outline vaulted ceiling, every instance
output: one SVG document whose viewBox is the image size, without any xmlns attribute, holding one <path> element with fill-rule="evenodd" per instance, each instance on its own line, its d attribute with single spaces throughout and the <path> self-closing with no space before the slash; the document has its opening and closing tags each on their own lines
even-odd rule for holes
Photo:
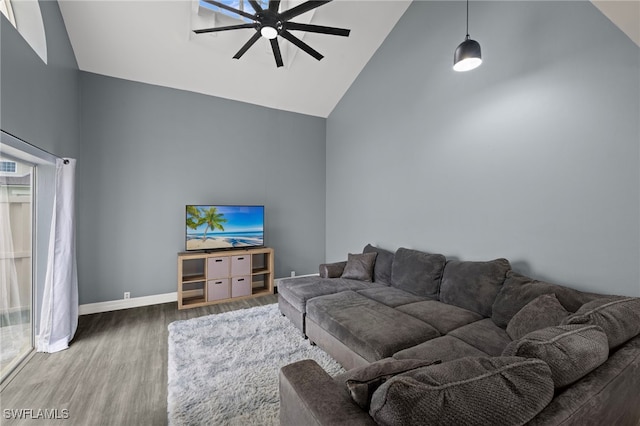
<svg viewBox="0 0 640 426">
<path fill-rule="evenodd" d="M 276 68 L 270 45 L 266 39 L 261 39 L 238 60 L 231 58 L 254 33 L 254 28 L 198 35 L 191 30 L 232 23 L 230 18 L 202 10 L 197 0 L 140 0 L 130 1 L 80 0 L 59 0 L 60 7 L 79 68 L 84 71 L 231 99 L 274 108 L 322 117 L 327 117 L 408 7 L 412 0 L 336 0 L 297 17 L 294 21 L 351 29 L 349 38 L 318 34 L 295 32 L 307 44 L 326 56 L 319 61 L 280 38 L 284 67 Z M 640 46 L 640 0 L 614 1 L 599 0 L 593 3 Z M 300 4 L 302 0 L 282 0 L 280 10 L 286 10 Z"/>
<path fill-rule="evenodd" d="M 208 34 L 194 35 L 192 29 L 211 27 L 213 23 L 205 13 L 198 14 L 198 1 L 184 0 L 177 1 L 155 0 L 128 1 L 78 0 L 60 0 L 60 6 L 80 70 L 126 79 L 181 89 L 326 118 L 410 4 L 410 0 L 378 1 L 357 1 L 337 0 L 297 17 L 294 21 L 351 29 L 350 37 L 296 32 L 308 44 L 325 56 L 320 62 L 280 38 L 285 66 L 277 69 L 268 39 L 260 39 L 239 61 L 231 58 L 254 33 L 254 28 Z M 302 2 L 282 1 L 280 10 L 285 10 Z"/>
</svg>

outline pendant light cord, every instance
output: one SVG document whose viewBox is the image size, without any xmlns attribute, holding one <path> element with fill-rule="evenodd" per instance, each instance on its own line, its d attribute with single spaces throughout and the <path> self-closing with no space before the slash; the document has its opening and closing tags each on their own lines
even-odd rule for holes
<svg viewBox="0 0 640 426">
<path fill-rule="evenodd" d="M 468 27 L 469 29 L 469 0 L 467 0 L 466 3 L 466 37 L 467 39 L 470 37 Z"/>
</svg>

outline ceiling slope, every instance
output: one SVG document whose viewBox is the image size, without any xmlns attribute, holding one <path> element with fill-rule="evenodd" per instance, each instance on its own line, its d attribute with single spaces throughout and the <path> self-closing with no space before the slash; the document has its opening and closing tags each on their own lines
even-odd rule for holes
<svg viewBox="0 0 640 426">
<path fill-rule="evenodd" d="M 60 7 L 80 70 L 135 81 L 190 91 L 314 116 L 327 117 L 410 4 L 410 0 L 374 1 L 336 0 L 303 15 L 297 21 L 352 29 L 348 38 L 306 33 L 303 40 L 326 57 L 319 61 L 291 46 L 288 41 L 279 38 L 286 66 L 277 69 L 267 40 L 260 40 L 239 60 L 231 59 L 256 30 L 247 29 L 210 34 L 194 35 L 191 30 L 201 28 L 199 18 L 192 19 L 192 11 L 197 9 L 197 2 L 189 0 L 176 1 L 156 0 L 122 1 L 104 0 L 60 0 Z M 290 8 L 282 1 L 282 10 Z"/>
</svg>

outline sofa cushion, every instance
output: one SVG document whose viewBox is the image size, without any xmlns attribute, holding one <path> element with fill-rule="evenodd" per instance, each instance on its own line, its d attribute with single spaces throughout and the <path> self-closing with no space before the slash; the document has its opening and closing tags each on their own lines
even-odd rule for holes
<svg viewBox="0 0 640 426">
<path fill-rule="evenodd" d="M 528 422 L 552 400 L 554 389 L 549 368 L 545 363 L 539 360 L 514 357 L 498 357 L 494 358 L 464 358 L 419 369 L 393 377 L 381 386 L 373 395 L 369 412 L 376 422 L 383 425 L 415 425 L 419 424 L 468 425 L 519 425 Z"/>
<path fill-rule="evenodd" d="M 341 291 L 365 289 L 378 284 L 339 278 L 330 279 L 320 278 L 316 276 L 302 277 L 281 280 L 278 285 L 278 291 L 279 297 L 284 297 L 290 305 L 305 314 L 306 310 L 306 302 L 311 299 L 318 296 L 336 293 Z"/>
<path fill-rule="evenodd" d="M 404 304 L 396 308 L 400 311 L 406 313 L 419 319 L 429 324 L 435 328 L 442 334 L 446 334 L 455 329 L 467 324 L 483 319 L 482 315 L 456 306 L 446 304 L 438 301 L 427 300 L 408 304 Z"/>
<path fill-rule="evenodd" d="M 454 329 L 447 335 L 459 338 L 474 347 L 492 356 L 499 356 L 505 348 L 512 340 L 508 335 L 505 330 L 497 326 L 488 318 Z"/>
<path fill-rule="evenodd" d="M 357 290 L 358 293 L 379 302 L 391 307 L 396 307 L 426 300 L 426 298 L 412 294 L 400 289 L 393 287 L 381 286 L 379 287 L 369 288 L 362 290 Z"/>
<path fill-rule="evenodd" d="M 373 252 L 377 253 L 376 261 L 374 267 L 374 277 L 373 281 L 381 284 L 390 285 L 391 283 L 392 262 L 395 254 L 387 250 L 372 246 L 373 245 L 369 244 L 363 248 L 363 253 Z"/>
<path fill-rule="evenodd" d="M 438 294 L 443 271 L 446 260 L 444 256 L 440 254 L 431 254 L 415 250 L 404 248 L 399 248 L 396 252 L 392 262 L 391 284 L 396 287 L 419 296 L 423 296 L 436 299 Z"/>
<path fill-rule="evenodd" d="M 393 358 L 386 358 L 363 367 L 352 369 L 341 375 L 341 378 L 344 382 L 353 400 L 363 409 L 368 410 L 372 395 L 379 386 L 395 375 L 413 370 L 417 368 L 428 366 L 435 362 L 417 359 L 397 360 Z"/>
<path fill-rule="evenodd" d="M 359 280 L 369 282 L 373 281 L 373 270 L 376 259 L 377 253 L 374 252 L 370 253 L 355 254 L 349 253 L 347 262 L 341 276 L 342 278 Z"/>
<path fill-rule="evenodd" d="M 560 325 L 563 320 L 570 314 L 560 303 L 554 294 L 544 294 L 531 301 L 515 314 L 509 322 L 506 329 L 507 333 L 514 341 L 533 331 L 552 326 Z"/>
<path fill-rule="evenodd" d="M 366 360 L 372 362 L 392 356 L 396 352 L 438 336 L 438 331 L 422 321 L 352 291 L 346 291 L 340 293 L 323 296 L 312 299 L 307 302 L 307 318 L 315 323 L 320 327 Z"/>
<path fill-rule="evenodd" d="M 608 339 L 609 347 L 612 349 L 618 346 L 637 335 L 640 334 L 640 298 L 618 298 L 614 299 L 608 298 L 589 302 L 579 308 L 575 314 L 568 317 L 564 322 L 566 324 L 591 324 L 600 326 L 604 331 Z"/>
<path fill-rule="evenodd" d="M 609 353 L 607 337 L 600 327 L 593 325 L 562 325 L 535 331 L 509 344 L 503 352 L 502 356 L 516 356 L 539 359 L 547 363 L 551 370 L 554 383 L 556 388 L 563 387 L 572 383 L 589 373 L 606 361 Z"/>
<path fill-rule="evenodd" d="M 486 357 L 488 354 L 453 336 L 447 335 L 432 339 L 420 344 L 395 353 L 392 358 L 399 359 L 421 359 L 429 361 L 433 361 L 440 360 L 444 362 L 465 357 Z"/>
<path fill-rule="evenodd" d="M 562 305 L 570 312 L 574 312 L 585 303 L 595 299 L 602 298 L 603 295 L 582 292 L 562 286 L 533 279 L 510 270 L 507 274 L 506 279 L 493 304 L 492 309 L 492 319 L 499 326 L 505 328 L 513 316 L 528 303 L 537 297 L 543 294 L 555 294 Z"/>
<path fill-rule="evenodd" d="M 497 294 L 504 282 L 507 273 L 511 268 L 509 262 L 505 259 L 498 259 L 484 262 L 460 261 L 454 260 L 447 262 L 443 274 L 439 297 L 440 301 L 476 312 L 486 317 L 491 317 L 492 307 Z"/>
</svg>

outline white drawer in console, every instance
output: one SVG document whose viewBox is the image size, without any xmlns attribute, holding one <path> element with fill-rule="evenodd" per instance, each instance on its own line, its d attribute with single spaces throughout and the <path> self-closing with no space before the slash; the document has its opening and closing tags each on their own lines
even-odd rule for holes
<svg viewBox="0 0 640 426">
<path fill-rule="evenodd" d="M 229 266 L 230 262 L 228 256 L 224 257 L 212 257 L 207 259 L 207 278 L 210 279 L 221 278 L 225 278 L 229 277 Z"/>
<path fill-rule="evenodd" d="M 251 254 L 235 256 L 231 256 L 231 276 L 250 275 L 251 271 Z"/>
</svg>

